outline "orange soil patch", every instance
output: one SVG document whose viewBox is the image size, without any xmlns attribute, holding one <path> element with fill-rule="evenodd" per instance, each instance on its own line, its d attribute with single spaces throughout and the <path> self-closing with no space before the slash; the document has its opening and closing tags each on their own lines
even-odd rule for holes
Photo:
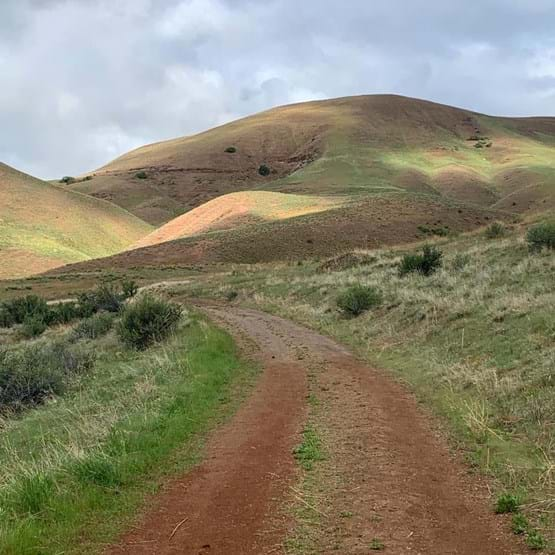
<svg viewBox="0 0 555 555">
<path fill-rule="evenodd" d="M 229 229 L 253 222 L 279 220 L 312 213 L 320 212 L 338 205 L 337 199 L 329 199 L 307 196 L 303 197 L 263 191 L 233 193 L 214 199 L 167 223 L 135 244 L 133 248 L 149 246 L 210 231 Z"/>
</svg>

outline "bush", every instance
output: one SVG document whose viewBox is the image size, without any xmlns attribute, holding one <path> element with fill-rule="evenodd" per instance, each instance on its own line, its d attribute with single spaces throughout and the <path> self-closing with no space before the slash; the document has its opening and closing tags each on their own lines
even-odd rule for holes
<svg viewBox="0 0 555 555">
<path fill-rule="evenodd" d="M 70 176 L 65 176 L 61 178 L 59 182 L 61 183 L 68 184 L 72 184 L 76 182 L 76 180 L 74 177 Z"/>
<path fill-rule="evenodd" d="M 48 327 L 44 320 L 41 316 L 29 316 L 24 321 L 21 329 L 21 333 L 23 337 L 29 339 L 37 337 L 43 334 Z"/>
<path fill-rule="evenodd" d="M 258 172 L 260 175 L 265 177 L 269 175 L 271 171 L 269 167 L 267 165 L 263 164 L 259 167 Z"/>
<path fill-rule="evenodd" d="M 122 296 L 113 285 L 103 284 L 94 290 L 80 294 L 79 297 L 79 304 L 85 316 L 90 316 L 94 313 L 103 310 L 109 312 L 118 312 L 122 305 Z"/>
<path fill-rule="evenodd" d="M 382 294 L 374 287 L 359 285 L 359 284 L 350 287 L 341 294 L 337 299 L 337 306 L 344 314 L 355 317 L 372 308 L 382 303 Z"/>
<path fill-rule="evenodd" d="M 147 179 L 148 177 L 147 173 L 144 171 L 140 171 L 135 174 L 135 176 L 136 178 L 141 179 Z"/>
<path fill-rule="evenodd" d="M 486 228 L 485 233 L 486 238 L 491 239 L 496 239 L 502 237 L 506 234 L 506 227 L 502 223 L 498 222 L 494 222 Z"/>
<path fill-rule="evenodd" d="M 555 221 L 551 222 L 546 222 L 532 226 L 527 233 L 526 239 L 529 246 L 530 250 L 536 252 L 540 251 L 544 248 L 552 250 L 555 250 Z"/>
<path fill-rule="evenodd" d="M 73 348 L 64 342 L 38 342 L 18 348 L 0 348 L 0 412 L 18 410 L 27 406 L 38 404 L 50 395 L 62 393 L 71 381 L 72 377 L 88 372 L 94 366 L 94 356 L 89 352 Z"/>
<path fill-rule="evenodd" d="M 26 319 L 35 317 L 39 318 L 48 323 L 51 317 L 50 310 L 45 300 L 35 295 L 29 295 L 4 302 L 0 305 L 0 324 L 3 327 L 10 327 L 16 324 L 22 324 Z"/>
<path fill-rule="evenodd" d="M 163 340 L 176 328 L 181 317 L 182 311 L 180 306 L 146 295 L 123 310 L 121 320 L 118 326 L 118 334 L 123 343 L 129 346 L 140 350 L 145 349 L 155 342 Z"/>
<path fill-rule="evenodd" d="M 113 323 L 113 316 L 108 313 L 100 313 L 83 320 L 75 326 L 70 336 L 74 339 L 89 339 L 94 340 L 108 333 L 112 327 Z"/>
<path fill-rule="evenodd" d="M 442 266 L 442 260 L 443 254 L 439 249 L 428 245 L 424 246 L 421 254 L 408 254 L 404 256 L 399 265 L 399 275 L 403 276 L 409 273 L 419 273 L 425 276 L 429 276 L 435 272 Z"/>
<path fill-rule="evenodd" d="M 121 285 L 122 295 L 123 299 L 128 299 L 134 297 L 137 293 L 139 288 L 137 283 L 133 280 L 124 280 Z"/>
<path fill-rule="evenodd" d="M 237 151 L 236 147 L 232 146 L 230 146 L 225 149 L 226 154 L 227 153 L 235 153 Z"/>
<path fill-rule="evenodd" d="M 78 318 L 83 317 L 82 308 L 76 302 L 61 302 L 54 305 L 50 305 L 50 317 L 49 319 L 51 323 L 62 324 L 66 324 Z"/>
<path fill-rule="evenodd" d="M 239 295 L 239 293 L 235 290 L 229 290 L 225 292 L 225 297 L 228 302 L 231 302 L 235 300 Z"/>
</svg>

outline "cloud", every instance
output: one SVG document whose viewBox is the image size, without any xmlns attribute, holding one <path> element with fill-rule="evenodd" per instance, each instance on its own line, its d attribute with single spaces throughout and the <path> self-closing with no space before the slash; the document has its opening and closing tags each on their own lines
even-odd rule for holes
<svg viewBox="0 0 555 555">
<path fill-rule="evenodd" d="M 369 93 L 391 92 L 425 98 L 489 113 L 511 115 L 555 114 L 555 4 L 550 0 L 483 0 L 479 2 L 447 2 L 436 0 L 391 0 L 387 2 L 312 0 L 299 1 L 285 0 L 117 0 L 4 0 L 0 5 L 0 160 L 42 177 L 76 174 L 96 168 L 125 151 L 145 143 L 190 134 L 275 105 L 320 98 Z"/>
</svg>

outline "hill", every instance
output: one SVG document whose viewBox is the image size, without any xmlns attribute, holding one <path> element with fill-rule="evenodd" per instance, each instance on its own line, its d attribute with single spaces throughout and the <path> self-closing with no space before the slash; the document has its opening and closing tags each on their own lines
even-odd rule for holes
<svg viewBox="0 0 555 555">
<path fill-rule="evenodd" d="M 285 193 L 327 195 L 359 195 L 407 191 L 460 200 L 467 203 L 517 212 L 538 211 L 554 207 L 555 161 L 555 118 L 506 118 L 489 116 L 426 101 L 390 95 L 372 95 L 311 102 L 275 108 L 196 135 L 148 145 L 128 153 L 90 174 L 93 179 L 72 185 L 77 190 L 115 203 L 153 224 L 162 224 L 214 198 L 237 191 L 262 190 Z M 266 177 L 259 174 L 260 165 L 266 165 L 271 172 Z"/>
<path fill-rule="evenodd" d="M 111 255 L 124 249 L 151 231 L 151 227 L 137 217 L 110 203 L 57 187 L 18 171 L 4 164 L 0 164 L 0 279 L 29 275 L 72 262 Z"/>
</svg>

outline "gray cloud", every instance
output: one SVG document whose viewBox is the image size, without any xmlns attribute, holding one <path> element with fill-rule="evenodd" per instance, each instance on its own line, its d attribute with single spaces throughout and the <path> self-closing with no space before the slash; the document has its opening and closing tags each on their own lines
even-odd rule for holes
<svg viewBox="0 0 555 555">
<path fill-rule="evenodd" d="M 369 93 L 391 92 L 420 97 L 490 113 L 512 115 L 555 115 L 555 4 L 550 0 L 483 0 L 479 2 L 448 2 L 437 0 L 390 0 L 386 3 L 370 1 L 290 0 L 65 0 L 4 0 L 0 7 L 0 160 L 42 177 L 76 174 L 95 168 L 123 152 L 147 142 L 188 134 L 279 104 L 319 98 Z"/>
</svg>

